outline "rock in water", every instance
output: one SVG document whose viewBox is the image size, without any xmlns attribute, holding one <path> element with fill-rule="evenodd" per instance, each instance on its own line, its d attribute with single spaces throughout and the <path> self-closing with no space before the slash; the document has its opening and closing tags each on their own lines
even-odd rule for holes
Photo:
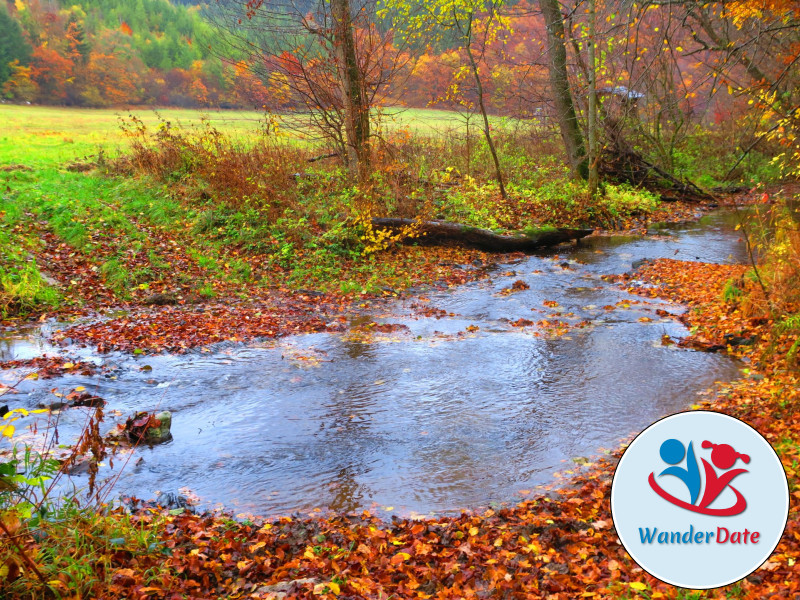
<svg viewBox="0 0 800 600">
<path fill-rule="evenodd" d="M 145 431 L 145 441 L 152 443 L 161 443 L 167 441 L 172 437 L 170 432 L 172 419 L 171 411 L 163 411 L 155 415 L 155 419 L 160 423 L 156 426 L 152 425 Z"/>
<path fill-rule="evenodd" d="M 155 414 L 144 412 L 137 413 L 132 417 L 127 420 L 123 430 L 131 442 L 136 443 L 142 441 L 151 444 L 162 443 L 171 440 L 170 427 L 171 429 L 172 416 L 169 411 L 164 411 L 160 413 Z"/>
<path fill-rule="evenodd" d="M 186 509 L 194 513 L 194 509 L 189 499 L 182 495 L 176 492 L 165 492 L 159 494 L 156 503 L 158 506 L 172 510 L 179 509 Z"/>
</svg>

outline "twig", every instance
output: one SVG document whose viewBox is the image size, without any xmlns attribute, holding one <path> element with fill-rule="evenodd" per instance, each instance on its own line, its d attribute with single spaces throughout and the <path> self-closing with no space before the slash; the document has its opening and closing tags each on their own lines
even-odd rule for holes
<svg viewBox="0 0 800 600">
<path fill-rule="evenodd" d="M 740 227 L 743 233 L 744 238 L 749 259 L 754 273 L 766 300 L 770 315 L 774 317 L 774 309 L 768 289 L 762 279 L 753 250 L 752 245 L 745 220 L 742 216 L 738 203 L 734 201 L 734 207 Z M 756 208 L 756 215 L 758 213 Z"/>
<path fill-rule="evenodd" d="M 338 157 L 340 153 L 336 152 L 333 152 L 314 157 L 308 158 L 306 162 L 311 163 L 330 158 Z"/>
</svg>

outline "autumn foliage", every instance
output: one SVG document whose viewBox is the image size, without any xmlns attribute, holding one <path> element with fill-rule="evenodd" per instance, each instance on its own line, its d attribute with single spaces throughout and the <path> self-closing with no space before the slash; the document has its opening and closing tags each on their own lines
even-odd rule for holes
<svg viewBox="0 0 800 600">
<path fill-rule="evenodd" d="M 208 36 L 210 29 L 195 13 L 161 0 L 149 0 L 137 6 L 107 1 L 87 2 L 61 7 L 57 3 L 19 0 L 0 7 L 0 23 L 4 20 L 24 33 L 11 48 L 13 59 L 7 73 L 0 69 L 0 97 L 14 101 L 93 107 L 136 105 L 216 106 L 262 108 L 269 98 L 268 85 L 232 63 L 225 63 L 211 54 L 208 45 L 192 43 L 192 36 Z M 124 10 L 131 22 L 114 17 Z"/>
</svg>

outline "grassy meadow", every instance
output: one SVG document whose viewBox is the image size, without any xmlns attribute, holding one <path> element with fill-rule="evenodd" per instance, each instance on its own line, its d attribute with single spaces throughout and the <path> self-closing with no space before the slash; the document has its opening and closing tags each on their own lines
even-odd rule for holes
<svg viewBox="0 0 800 600">
<path fill-rule="evenodd" d="M 127 140 L 121 136 L 120 122 L 134 114 L 147 126 L 156 127 L 162 119 L 183 127 L 198 126 L 204 122 L 228 135 L 245 138 L 258 133 L 264 122 L 264 113 L 255 111 L 227 110 L 208 110 L 165 108 L 156 110 L 130 109 L 100 109 L 4 104 L 0 104 L 0 165 L 19 163 L 31 166 L 56 164 L 97 153 L 100 148 L 113 157 L 125 149 Z M 433 109 L 408 109 L 388 108 L 383 111 L 385 126 L 390 130 L 407 129 L 419 135 L 441 135 L 464 127 L 464 119 L 459 113 Z M 289 137 L 297 137 L 294 132 L 286 130 Z M 505 120 L 498 118 L 494 121 L 499 125 Z M 472 127 L 478 119 L 472 118 Z"/>
<path fill-rule="evenodd" d="M 326 180 L 324 186 L 291 179 L 294 172 L 308 170 L 304 154 L 290 149 L 310 146 L 288 130 L 273 140 L 263 163 L 252 165 L 245 158 L 259 138 L 264 116 L 258 112 L 166 109 L 155 111 L 100 110 L 0 104 L 0 183 L 0 216 L 4 225 L 0 234 L 0 312 L 6 317 L 44 310 L 97 306 L 95 295 L 105 304 L 130 301 L 164 289 L 177 290 L 193 298 L 211 298 L 222 295 L 253 296 L 275 286 L 303 287 L 344 292 L 374 292 L 386 287 L 401 288 L 426 277 L 425 267 L 435 260 L 412 248 L 397 249 L 388 263 L 363 250 L 364 227 L 340 223 L 342 213 L 350 214 L 356 191 L 346 183 L 340 168 L 318 165 L 309 176 Z M 132 114 L 148 132 L 134 141 L 147 145 L 171 142 L 154 138 L 163 122 L 169 122 L 178 137 L 170 140 L 182 154 L 180 161 L 192 162 L 211 140 L 207 132 L 216 131 L 225 138 L 223 152 L 235 149 L 229 179 L 209 195 L 207 183 L 184 165 L 156 173 L 137 170 L 119 159 L 131 153 L 132 138 L 124 135 L 120 123 Z M 396 128 L 413 120 L 428 133 L 450 127 L 451 115 L 437 111 L 394 111 L 386 121 Z M 66 243 L 81 262 L 68 268 L 89 270 L 93 277 L 76 279 L 68 275 L 59 287 L 50 285 L 40 275 L 54 275 L 68 266 L 58 264 L 57 243 Z M 270 162 L 281 179 L 246 185 Z M 180 257 L 162 249 L 166 239 L 185 250 Z M 265 210 L 264 196 L 281 197 L 284 204 Z M 396 261 L 409 261 L 408 269 L 395 272 Z M 198 146 L 180 144 L 191 136 Z"/>
<path fill-rule="evenodd" d="M 44 310 L 82 310 L 142 300 L 157 292 L 195 299 L 258 297 L 279 286 L 342 293 L 381 294 L 442 277 L 441 263 L 469 259 L 465 251 L 453 249 L 446 262 L 439 257 L 445 251 L 398 245 L 401 236 L 374 230 L 369 219 L 375 216 L 439 218 L 500 231 L 521 231 L 547 226 L 597 226 L 614 229 L 646 225 L 648 219 L 666 216 L 655 195 L 628 187 L 608 185 L 599 201 L 589 201 L 585 184 L 571 179 L 554 142 L 532 135 L 529 124 L 496 118 L 493 125 L 509 193 L 507 201 L 500 198 L 488 151 L 473 120 L 468 137 L 462 116 L 448 111 L 385 109 L 371 179 L 356 183 L 338 160 L 307 162 L 324 149 L 290 128 L 278 127 L 279 135 L 264 133 L 263 116 L 255 112 L 166 109 L 157 111 L 94 110 L 0 104 L 0 211 L 4 225 L 0 237 L 0 313 L 5 317 L 34 315 Z M 70 270 L 84 272 L 82 278 L 63 273 Z M 47 284 L 60 275 L 60 285 Z"/>
<path fill-rule="evenodd" d="M 92 109 L 0 104 L 0 165 L 20 163 L 30 166 L 41 166 L 58 164 L 96 153 L 101 148 L 112 156 L 126 148 L 126 140 L 121 136 L 120 119 L 135 113 L 146 125 L 157 126 L 160 114 L 164 119 L 189 125 L 200 123 L 204 116 L 216 127 L 231 133 L 244 134 L 256 132 L 263 117 L 261 113 L 238 111 L 233 112 L 168 109 L 155 111 L 108 109 Z"/>
</svg>

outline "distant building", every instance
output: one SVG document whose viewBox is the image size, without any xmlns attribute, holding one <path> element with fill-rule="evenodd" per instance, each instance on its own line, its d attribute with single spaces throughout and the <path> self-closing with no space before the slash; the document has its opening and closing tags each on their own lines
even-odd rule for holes
<svg viewBox="0 0 800 600">
<path fill-rule="evenodd" d="M 625 86 L 620 85 L 618 86 L 609 86 L 598 89 L 597 92 L 598 97 L 605 99 L 604 106 L 608 114 L 612 116 L 635 115 L 637 114 L 638 105 L 640 100 L 645 97 L 645 94 L 628 88 Z"/>
</svg>

